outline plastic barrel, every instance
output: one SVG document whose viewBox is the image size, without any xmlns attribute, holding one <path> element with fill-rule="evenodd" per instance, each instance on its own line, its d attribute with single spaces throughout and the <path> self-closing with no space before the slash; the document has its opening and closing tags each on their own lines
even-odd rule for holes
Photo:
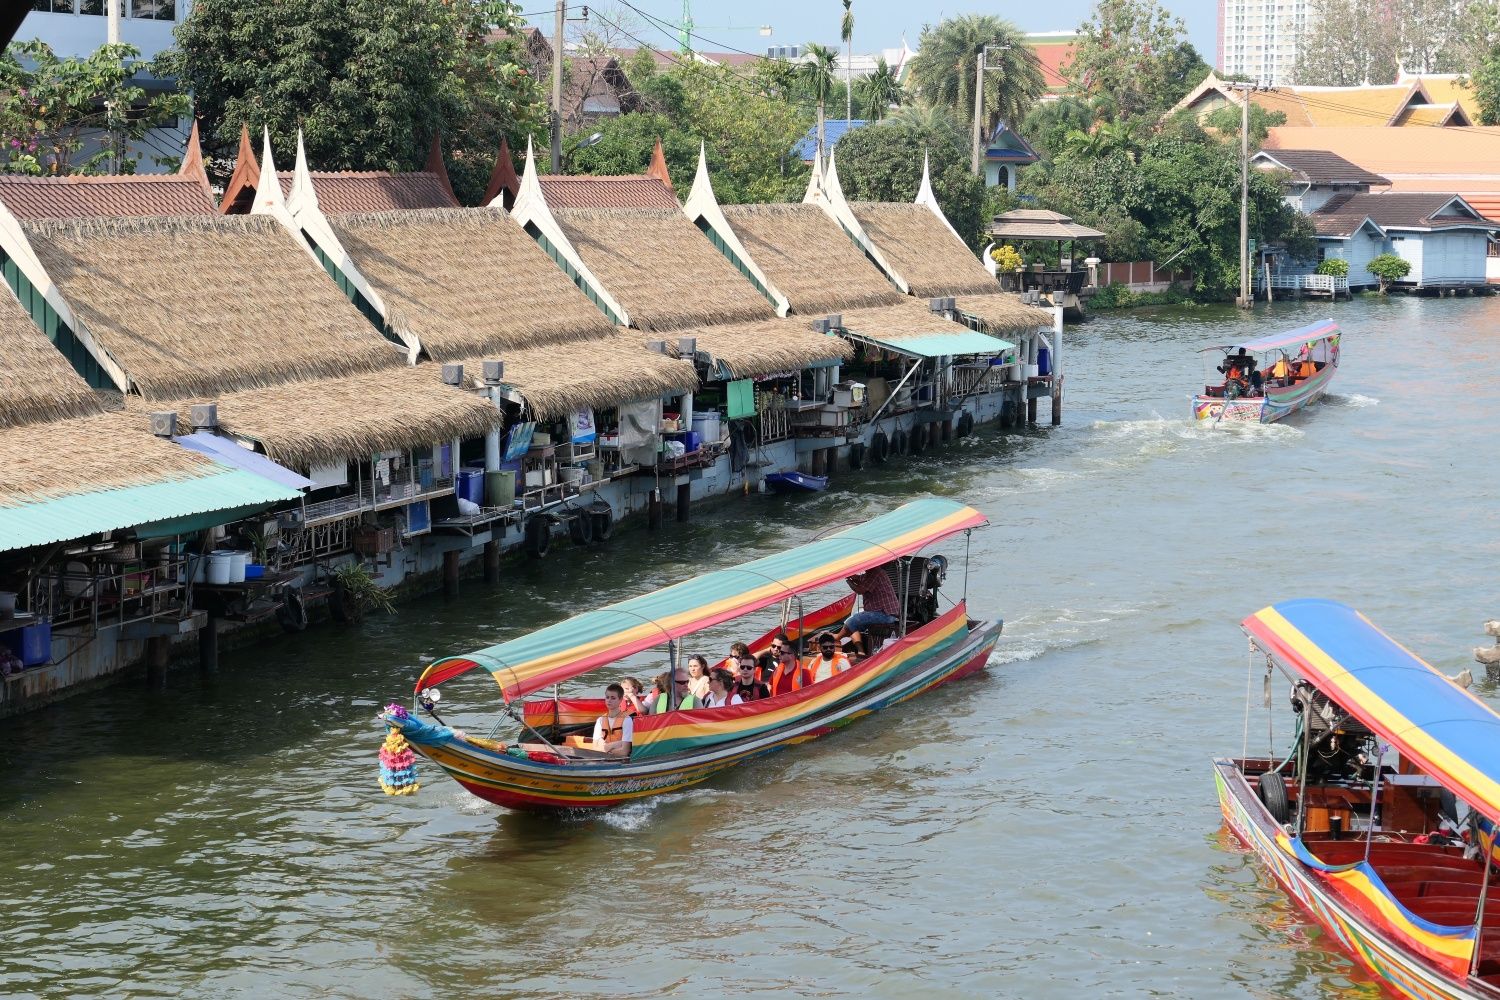
<svg viewBox="0 0 1500 1000">
<path fill-rule="evenodd" d="M 250 552 L 237 550 L 229 552 L 230 560 L 229 577 L 228 582 L 233 583 L 245 582 L 246 576 L 246 568 L 249 562 Z"/>
<path fill-rule="evenodd" d="M 1039 375 L 1044 376 L 1051 375 L 1050 352 L 1048 348 L 1043 347 L 1038 349 L 1037 360 L 1037 366 L 1039 370 Z"/>
<path fill-rule="evenodd" d="M 210 585 L 223 585 L 230 582 L 232 563 L 232 556 L 229 552 L 216 551 L 210 555 L 208 560 L 207 581 Z"/>
<path fill-rule="evenodd" d="M 460 472 L 457 485 L 457 492 L 460 497 L 477 504 L 483 504 L 484 480 L 484 473 L 482 469 L 463 468 Z"/>
<path fill-rule="evenodd" d="M 485 472 L 485 507 L 511 508 L 515 499 L 515 473 L 507 469 Z"/>
</svg>

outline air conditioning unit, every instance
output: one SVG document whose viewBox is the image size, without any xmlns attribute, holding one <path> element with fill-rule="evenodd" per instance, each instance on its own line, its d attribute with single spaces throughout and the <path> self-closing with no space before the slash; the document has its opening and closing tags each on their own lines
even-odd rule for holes
<svg viewBox="0 0 1500 1000">
<path fill-rule="evenodd" d="M 218 426 L 217 403 L 206 403 L 204 404 L 194 404 L 190 406 L 190 421 L 193 429 L 212 429 Z"/>
<path fill-rule="evenodd" d="M 811 322 L 812 329 L 817 332 L 825 334 L 829 332 L 829 325 L 827 319 L 818 319 Z"/>
<path fill-rule="evenodd" d="M 945 298 L 945 308 L 950 311 L 956 311 L 956 297 L 949 296 Z"/>
<path fill-rule="evenodd" d="M 177 415 L 175 411 L 157 411 L 149 414 L 150 429 L 154 435 L 169 438 L 176 434 L 176 427 Z"/>
<path fill-rule="evenodd" d="M 697 352 L 696 343 L 696 337 L 680 337 L 677 343 L 678 351 L 681 356 L 691 358 L 695 356 Z"/>
<path fill-rule="evenodd" d="M 503 381 L 505 368 L 503 360 L 496 359 L 482 361 L 482 375 L 486 385 L 498 385 Z"/>
<path fill-rule="evenodd" d="M 946 308 L 946 298 L 933 298 L 929 300 L 929 308 L 931 312 L 938 313 L 943 312 Z"/>
<path fill-rule="evenodd" d="M 667 353 L 666 343 L 662 340 L 651 340 L 646 343 L 647 350 L 652 352 L 664 354 Z"/>
<path fill-rule="evenodd" d="M 841 314 L 831 314 L 826 317 L 827 326 L 829 331 L 843 329 L 842 318 Z"/>
<path fill-rule="evenodd" d="M 441 370 L 441 378 L 444 384 L 452 386 L 461 386 L 463 382 L 464 370 L 462 364 L 443 364 Z"/>
</svg>

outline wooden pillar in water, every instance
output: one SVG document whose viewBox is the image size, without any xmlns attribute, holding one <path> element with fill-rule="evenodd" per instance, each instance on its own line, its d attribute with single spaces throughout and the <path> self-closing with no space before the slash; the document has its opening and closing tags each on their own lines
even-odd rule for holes
<svg viewBox="0 0 1500 1000">
<path fill-rule="evenodd" d="M 445 598 L 454 598 L 458 596 L 459 586 L 459 565 L 460 553 L 456 550 L 451 550 L 443 553 L 443 590 Z"/>
<path fill-rule="evenodd" d="M 1036 397 L 1030 396 L 1027 400 L 1027 424 L 1035 425 L 1037 419 L 1038 401 Z"/>
<path fill-rule="evenodd" d="M 648 529 L 653 530 L 660 530 L 663 525 L 663 503 L 660 488 L 654 488 L 649 495 L 648 504 Z"/>
<path fill-rule="evenodd" d="M 942 443 L 949 443 L 953 437 L 953 419 L 945 419 L 940 424 L 941 429 L 940 434 L 940 439 Z"/>
<path fill-rule="evenodd" d="M 676 512 L 676 520 L 683 523 L 688 522 L 690 517 L 691 482 L 682 484 L 677 487 Z"/>
<path fill-rule="evenodd" d="M 816 476 L 822 476 L 827 474 L 827 449 L 819 449 L 812 452 L 811 459 L 811 470 L 810 474 Z"/>
<path fill-rule="evenodd" d="M 485 543 L 483 550 L 484 581 L 488 584 L 493 584 L 499 582 L 500 558 L 500 543 L 493 539 Z"/>
<path fill-rule="evenodd" d="M 1063 350 L 1063 312 L 1061 307 L 1055 307 L 1053 318 L 1053 337 L 1052 341 L 1053 353 L 1051 362 L 1052 372 L 1052 416 L 1051 420 L 1052 426 L 1060 426 L 1062 420 Z"/>
<path fill-rule="evenodd" d="M 217 672 L 218 663 L 217 619 L 211 611 L 207 616 L 204 626 L 198 631 L 199 660 L 201 670 L 207 673 Z"/>
</svg>

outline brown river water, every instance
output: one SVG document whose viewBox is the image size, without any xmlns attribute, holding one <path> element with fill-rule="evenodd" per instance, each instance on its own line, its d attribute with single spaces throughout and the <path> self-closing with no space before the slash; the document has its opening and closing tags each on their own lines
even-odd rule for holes
<svg viewBox="0 0 1500 1000">
<path fill-rule="evenodd" d="M 1500 300 L 1362 300 L 1350 304 L 1139 311 L 1068 329 L 1066 425 L 1015 434 L 984 427 L 971 439 L 883 469 L 840 477 L 826 495 L 796 499 L 751 496 L 703 506 L 658 534 L 629 526 L 589 555 L 559 546 L 543 565 L 508 564 L 502 587 L 466 581 L 460 599 L 423 598 L 355 628 L 323 627 L 225 654 L 217 676 L 178 669 L 162 693 L 132 681 L 0 723 L 0 996 L 607 997 L 798 995 L 904 997 L 1372 997 L 1380 994 L 1221 834 L 1209 757 L 1242 749 L 1247 649 L 1237 621 L 1269 602 L 1304 595 L 1343 599 L 1445 671 L 1467 666 L 1483 620 L 1500 615 L 1500 518 L 1494 498 L 1500 419 Z M 389 799 L 376 786 L 377 707 L 407 695 L 424 659 L 473 649 L 606 602 L 772 551 L 926 492 L 960 497 L 985 511 L 993 526 L 974 535 L 968 590 L 974 614 L 1008 622 L 990 670 L 684 793 L 578 820 L 516 815 L 479 802 L 426 764 L 415 798 Z M 1329 398 L 1284 426 L 1195 428 L 1187 398 L 1201 380 L 1200 345 L 1304 324 L 1327 314 L 1345 328 L 1343 363 Z M 492 718 L 500 699 L 488 677 L 449 683 L 444 708 L 473 730 Z"/>
</svg>

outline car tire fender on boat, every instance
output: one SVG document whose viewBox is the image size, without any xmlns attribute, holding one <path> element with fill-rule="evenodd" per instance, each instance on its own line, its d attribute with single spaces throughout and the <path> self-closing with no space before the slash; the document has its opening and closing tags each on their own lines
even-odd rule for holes
<svg viewBox="0 0 1500 1000">
<path fill-rule="evenodd" d="M 957 421 L 956 434 L 960 438 L 969 436 L 972 433 L 974 425 L 974 418 L 972 413 L 966 410 L 962 412 Z"/>
<path fill-rule="evenodd" d="M 286 632 L 302 632 L 308 625 L 308 615 L 305 603 L 300 592 L 296 588 L 288 587 L 283 594 L 282 603 L 276 610 L 276 618 Z"/>
<path fill-rule="evenodd" d="M 856 471 L 862 469 L 864 462 L 864 456 L 865 446 L 861 443 L 856 442 L 850 446 L 847 460 L 849 469 Z"/>
<path fill-rule="evenodd" d="M 891 453 L 897 455 L 904 455 L 908 453 L 910 445 L 910 436 L 908 432 L 898 428 L 894 433 L 891 440 Z"/>
<path fill-rule="evenodd" d="M 533 517 L 526 522 L 525 531 L 525 548 L 528 555 L 537 558 L 545 557 L 551 546 L 551 531 L 550 520 L 544 515 Z"/>
<path fill-rule="evenodd" d="M 1289 821 L 1291 814 L 1285 781 L 1279 773 L 1268 772 L 1260 776 L 1257 785 L 1257 794 L 1277 824 L 1284 824 Z"/>
<path fill-rule="evenodd" d="M 590 505 L 588 513 L 592 520 L 593 538 L 595 542 L 605 542 L 612 536 L 613 526 L 613 514 L 612 509 L 608 503 L 601 500 Z"/>
<path fill-rule="evenodd" d="M 593 540 L 594 535 L 592 514 L 584 509 L 573 514 L 569 519 L 569 535 L 574 543 L 580 545 L 589 545 Z"/>
<path fill-rule="evenodd" d="M 873 435 L 870 446 L 872 464 L 879 465 L 885 462 L 889 454 L 890 442 L 888 436 L 883 432 L 878 432 Z"/>
<path fill-rule="evenodd" d="M 916 424 L 910 434 L 909 452 L 913 455 L 921 455 L 926 451 L 929 443 L 929 424 Z"/>
</svg>

